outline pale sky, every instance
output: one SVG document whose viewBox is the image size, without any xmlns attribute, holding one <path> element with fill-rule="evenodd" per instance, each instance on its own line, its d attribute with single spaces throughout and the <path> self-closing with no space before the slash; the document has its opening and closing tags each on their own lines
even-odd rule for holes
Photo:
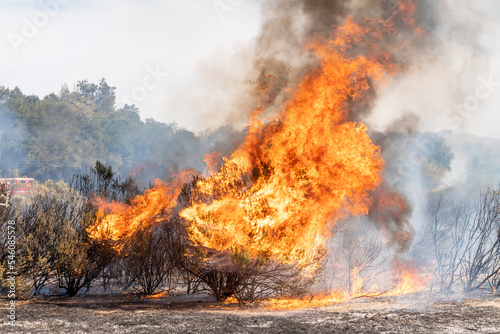
<svg viewBox="0 0 500 334">
<path fill-rule="evenodd" d="M 43 96 L 60 90 L 63 83 L 71 88 L 81 79 L 96 83 L 102 78 L 116 88 L 119 108 L 124 103 L 135 104 L 140 108 L 142 119 L 151 118 L 168 123 L 176 122 L 180 126 L 196 132 L 223 125 L 234 108 L 233 100 L 224 98 L 225 89 L 230 90 L 234 85 L 246 80 L 244 62 L 230 62 L 232 55 L 243 50 L 259 32 L 261 21 L 261 0 L 0 0 L 0 45 L 2 60 L 0 67 L 0 84 L 10 88 L 19 86 L 24 93 Z M 427 60 L 425 54 L 418 58 L 411 71 L 391 82 L 379 98 L 372 117 L 373 125 L 382 129 L 396 118 L 400 112 L 411 110 L 422 118 L 422 128 L 433 131 L 444 129 L 500 138 L 500 51 L 498 42 L 500 38 L 500 7 L 497 0 L 484 0 L 473 2 L 466 0 L 452 0 L 442 3 L 443 8 L 438 9 L 441 21 L 436 31 L 442 39 L 442 50 Z M 494 82 L 493 91 L 457 124 L 451 124 L 446 116 L 449 110 L 455 110 L 465 103 L 472 102 L 483 77 Z M 474 64 L 477 54 L 485 54 L 489 63 L 477 70 Z M 248 110 L 237 110 L 245 115 Z M 205 76 L 198 74 L 205 69 Z"/>
<path fill-rule="evenodd" d="M 191 119 L 195 114 L 178 113 L 169 100 L 169 92 L 194 77 L 199 62 L 221 52 L 231 54 L 240 45 L 247 43 L 258 33 L 260 24 L 260 10 L 258 0 L 185 0 L 179 1 L 167 0 L 0 0 L 0 21 L 2 60 L 0 67 L 0 84 L 10 88 L 17 86 L 26 94 L 35 94 L 42 97 L 52 92 L 58 92 L 62 84 L 66 84 L 71 88 L 81 79 L 96 83 L 104 77 L 109 84 L 117 88 L 116 92 L 119 101 L 133 103 L 140 107 L 142 119 L 150 117 L 169 123 L 174 122 L 191 130 L 200 131 L 204 129 L 193 128 Z M 159 72 L 154 80 L 150 72 Z"/>
<path fill-rule="evenodd" d="M 415 55 L 411 68 L 393 79 L 379 96 L 372 114 L 372 124 L 382 131 L 398 117 L 409 110 L 420 117 L 420 129 L 430 131 L 451 130 L 455 132 L 464 132 L 478 136 L 500 138 L 500 24 L 500 3 L 496 0 L 448 0 L 442 2 L 442 8 L 438 8 L 437 16 L 440 21 L 434 32 L 440 43 Z"/>
</svg>

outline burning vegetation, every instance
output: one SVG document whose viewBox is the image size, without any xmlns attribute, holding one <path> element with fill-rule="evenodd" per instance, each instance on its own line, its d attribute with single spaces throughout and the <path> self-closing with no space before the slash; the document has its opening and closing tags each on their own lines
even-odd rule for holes
<svg viewBox="0 0 500 334">
<path fill-rule="evenodd" d="M 307 49 L 314 59 L 295 88 L 280 87 L 274 75 L 261 74 L 258 94 L 260 101 L 251 114 L 245 138 L 239 147 L 227 157 L 216 151 L 205 157 L 208 173 L 184 170 L 164 181 L 158 180 L 141 195 L 131 177 L 122 183 L 111 168 L 99 162 L 87 174 L 73 178 L 70 187 L 59 184 L 38 185 L 32 197 L 24 199 L 17 207 L 0 207 L 2 221 L 17 220 L 19 224 L 21 286 L 17 289 L 27 297 L 39 295 L 50 282 L 72 297 L 99 284 L 101 291 L 132 291 L 154 298 L 176 293 L 181 289 L 188 294 L 204 292 L 227 304 L 259 301 L 264 307 L 286 309 L 327 305 L 361 297 L 391 296 L 416 293 L 426 289 L 450 294 L 460 285 L 465 292 L 480 290 L 495 292 L 500 285 L 500 196 L 498 190 L 490 189 L 482 193 L 476 206 L 471 206 L 450 189 L 431 189 L 420 232 L 425 238 L 416 239 L 416 228 L 411 224 L 412 208 L 400 185 L 387 177 L 394 170 L 393 161 L 385 161 L 386 143 L 400 135 L 375 133 L 362 122 L 377 95 L 392 78 L 405 70 L 404 57 L 398 58 L 401 48 L 410 48 L 425 41 L 427 35 L 418 25 L 417 7 L 411 0 L 401 0 L 387 18 L 362 18 L 349 17 L 336 29 L 308 36 Z M 434 171 L 444 167 L 429 163 L 428 170 Z"/>
<path fill-rule="evenodd" d="M 318 60 L 318 66 L 307 74 L 275 115 L 266 114 L 266 104 L 253 111 L 245 141 L 230 157 L 221 157 L 216 154 L 207 156 L 211 173 L 208 177 L 196 176 L 188 183 L 188 171 L 169 184 L 159 181 L 143 196 L 138 196 L 128 205 L 106 202 L 100 205 L 96 223 L 87 230 L 91 239 L 113 241 L 117 250 L 125 259 L 129 258 L 126 247 L 136 234 L 151 233 L 159 223 L 169 231 L 164 246 L 175 266 L 187 277 L 192 278 L 195 289 L 208 290 L 218 301 L 235 300 L 243 302 L 272 297 L 298 298 L 312 291 L 328 261 L 327 241 L 339 223 L 352 216 L 370 215 L 372 219 L 388 236 L 387 248 L 394 247 L 399 252 L 407 250 L 412 238 L 412 230 L 406 218 L 410 211 L 404 198 L 385 184 L 380 192 L 384 163 L 379 147 L 373 144 L 363 123 L 352 120 L 351 109 L 367 108 L 376 91 L 398 71 L 395 60 L 380 44 L 387 37 L 397 34 L 396 20 L 406 23 L 416 36 L 421 34 L 412 17 L 416 7 L 403 0 L 399 13 L 382 22 L 367 19 L 361 24 L 350 18 L 327 38 L 316 36 L 307 45 Z M 315 296 L 313 305 L 343 300 L 349 295 L 353 297 L 417 292 L 426 286 L 427 280 L 421 277 L 413 261 L 393 260 L 394 286 L 380 289 L 373 285 L 367 290 L 365 282 L 376 276 L 371 267 L 376 256 L 349 269 L 349 288 L 343 293 L 338 287 L 323 296 Z M 300 299 L 286 302 L 280 299 L 277 304 L 295 305 Z M 265 100 L 269 86 L 260 91 Z"/>
</svg>

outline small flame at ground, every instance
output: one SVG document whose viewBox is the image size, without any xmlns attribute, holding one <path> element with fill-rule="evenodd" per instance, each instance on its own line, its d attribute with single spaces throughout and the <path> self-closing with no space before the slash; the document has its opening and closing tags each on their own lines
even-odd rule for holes
<svg viewBox="0 0 500 334">
<path fill-rule="evenodd" d="M 298 299 L 288 298 L 280 298 L 270 299 L 266 301 L 261 304 L 267 309 L 275 309 L 273 310 L 282 309 L 293 309 L 308 308 L 325 306 L 334 304 L 346 301 L 346 299 L 343 291 L 335 291 L 330 294 L 319 294 Z"/>
<path fill-rule="evenodd" d="M 169 296 L 168 292 L 166 291 L 161 291 L 163 292 L 159 292 L 155 294 L 146 296 L 146 299 L 156 299 L 163 298 Z"/>
</svg>

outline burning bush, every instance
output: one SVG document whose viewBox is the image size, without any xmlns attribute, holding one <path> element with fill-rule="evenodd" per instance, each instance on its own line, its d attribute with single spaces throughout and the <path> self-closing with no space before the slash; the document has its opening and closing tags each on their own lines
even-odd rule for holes
<svg viewBox="0 0 500 334">
<path fill-rule="evenodd" d="M 178 267 L 188 275 L 195 278 L 193 285 L 198 287 L 198 291 L 208 291 L 218 300 L 222 301 L 231 297 L 235 298 L 240 302 L 246 302 L 270 296 L 292 295 L 297 296 L 307 292 L 314 281 L 315 275 L 321 272 L 323 260 L 326 254 L 325 248 L 319 249 L 315 256 L 301 263 L 284 263 L 269 253 L 262 252 L 256 257 L 252 256 L 248 251 L 243 248 L 218 251 L 202 245 L 191 239 L 190 234 L 190 222 L 185 220 L 178 216 L 175 222 L 176 230 L 171 235 L 170 243 L 171 253 Z M 214 198 L 201 193 L 197 185 L 203 178 L 195 177 L 192 182 L 184 185 L 178 200 L 180 208 L 188 207 L 193 203 L 202 201 L 209 202 Z"/>
<path fill-rule="evenodd" d="M 385 74 L 391 72 L 390 65 L 360 56 L 345 57 L 343 53 L 353 41 L 364 43 L 364 28 L 349 20 L 329 43 L 319 40 L 310 45 L 321 62 L 321 68 L 305 77 L 290 101 L 285 105 L 282 113 L 266 126 L 261 125 L 259 118 L 262 108 L 254 112 L 246 142 L 228 158 L 223 159 L 223 165 L 207 179 L 196 179 L 181 195 L 185 203 L 180 215 L 185 221 L 185 239 L 189 239 L 187 259 L 199 272 L 195 273 L 188 265 L 184 267 L 209 285 L 218 300 L 233 296 L 251 296 L 260 288 L 247 288 L 254 286 L 271 287 L 274 294 L 298 294 L 314 280 L 323 267 L 326 241 L 330 229 L 343 214 L 367 214 L 370 203 L 368 192 L 375 189 L 381 181 L 380 174 L 383 164 L 378 147 L 372 144 L 364 125 L 347 121 L 350 100 L 361 103 L 370 95 L 369 91 L 374 81 L 382 81 Z M 290 285 L 281 286 L 268 280 L 273 275 L 286 278 Z M 383 53 L 375 48 L 374 54 Z"/>
<path fill-rule="evenodd" d="M 169 214 L 177 216 L 173 221 L 177 227 L 170 242 L 177 265 L 196 278 L 219 300 L 234 297 L 242 301 L 273 295 L 299 295 L 307 290 L 323 268 L 326 251 L 325 244 L 332 228 L 342 216 L 368 214 L 371 202 L 369 194 L 382 182 L 380 174 L 384 163 L 380 155 L 380 149 L 370 141 L 365 124 L 349 121 L 349 110 L 352 105 L 361 106 L 372 97 L 375 86 L 395 71 L 389 56 L 372 41 L 381 37 L 369 27 L 362 27 L 349 18 L 345 25 L 337 29 L 330 42 L 318 38 L 308 45 L 319 59 L 320 66 L 305 77 L 281 112 L 264 125 L 261 122 L 263 107 L 253 113 L 246 141 L 231 156 L 224 158 L 221 167 L 212 166 L 212 175 L 206 178 L 197 178 L 182 187 L 182 178 L 176 178 L 170 185 L 159 181 L 143 196 L 138 196 L 128 205 L 107 202 L 101 206 L 97 223 L 88 230 L 93 239 L 127 240 L 140 230 L 156 224 Z M 364 48 L 370 50 L 369 57 L 356 53 Z"/>
</svg>

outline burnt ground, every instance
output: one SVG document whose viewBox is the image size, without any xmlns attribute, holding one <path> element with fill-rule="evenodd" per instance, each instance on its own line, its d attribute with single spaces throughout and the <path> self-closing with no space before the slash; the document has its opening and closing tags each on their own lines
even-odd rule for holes
<svg viewBox="0 0 500 334">
<path fill-rule="evenodd" d="M 176 333 L 380 333 L 500 333 L 500 297 L 492 297 L 451 301 L 429 296 L 380 298 L 372 299 L 361 299 L 325 307 L 286 311 L 267 310 L 258 306 L 228 306 L 215 303 L 202 296 L 195 298 L 204 300 L 188 300 L 184 297 L 149 299 L 142 299 L 131 296 L 116 296 L 114 297 L 83 297 L 71 299 L 54 299 L 23 302 L 17 301 L 16 308 L 18 319 L 15 327 L 7 325 L 5 315 L 0 326 L 0 333 Z M 6 316 L 5 299 L 1 305 Z"/>
</svg>

